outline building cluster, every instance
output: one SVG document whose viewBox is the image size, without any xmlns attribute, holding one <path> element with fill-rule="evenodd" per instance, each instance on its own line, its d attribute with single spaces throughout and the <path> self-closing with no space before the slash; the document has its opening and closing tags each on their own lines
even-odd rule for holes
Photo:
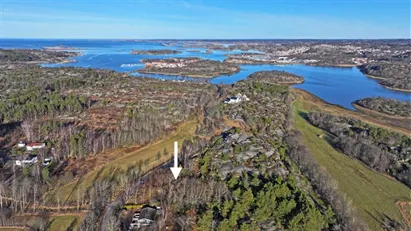
<svg viewBox="0 0 411 231">
<path fill-rule="evenodd" d="M 235 104 L 245 101 L 249 101 L 249 98 L 245 95 L 241 95 L 243 94 L 240 93 L 236 94 L 236 95 L 226 99 L 225 101 L 224 99 L 224 103 L 229 104 Z"/>
<path fill-rule="evenodd" d="M 26 149 L 26 151 L 25 155 L 20 156 L 15 160 L 15 164 L 18 166 L 32 165 L 38 162 L 38 155 L 32 153 L 33 151 L 45 149 L 46 146 L 45 143 L 37 142 L 27 143 L 27 144 L 23 142 L 19 142 L 16 146 L 20 149 Z M 43 166 L 47 166 L 51 163 L 52 159 L 51 157 L 48 157 L 43 160 Z"/>
<path fill-rule="evenodd" d="M 352 58 L 352 60 L 355 64 L 360 65 L 368 63 L 368 59 L 366 58 Z"/>
<path fill-rule="evenodd" d="M 285 56 L 296 55 L 304 53 L 311 49 L 307 46 L 302 46 L 300 47 L 294 47 L 284 51 L 274 51 L 271 53 L 275 56 Z"/>
<path fill-rule="evenodd" d="M 129 230 L 138 230 L 143 227 L 147 227 L 153 224 L 155 220 L 155 218 L 157 214 L 161 208 L 148 205 L 144 205 L 140 211 L 134 213 L 132 220 L 129 227 Z"/>
</svg>

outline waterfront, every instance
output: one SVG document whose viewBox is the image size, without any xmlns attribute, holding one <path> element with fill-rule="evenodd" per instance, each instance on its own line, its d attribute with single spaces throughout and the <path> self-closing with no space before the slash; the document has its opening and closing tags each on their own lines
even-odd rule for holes
<svg viewBox="0 0 411 231">
<path fill-rule="evenodd" d="M 238 50 L 230 51 L 213 50 L 213 53 L 207 53 L 205 48 L 187 48 L 178 43 L 170 46 L 163 46 L 160 42 L 146 41 L 104 40 L 20 40 L 7 39 L 5 40 L 0 40 L 0 47 L 5 49 L 14 48 L 25 48 L 38 49 L 55 46 L 74 47 L 76 52 L 81 52 L 83 56 L 73 57 L 77 62 L 54 64 L 43 64 L 42 66 L 48 67 L 71 66 L 79 67 L 109 69 L 127 73 L 140 69 L 144 67 L 139 60 L 153 58 L 190 57 L 196 57 L 220 61 L 225 60 L 227 54 L 237 54 L 243 52 Z M 376 80 L 369 78 L 364 75 L 355 67 L 323 67 L 300 65 L 240 65 L 241 71 L 235 74 L 228 76 L 221 76 L 211 79 L 210 82 L 214 84 L 231 84 L 247 78 L 252 72 L 267 70 L 280 70 L 303 76 L 305 79 L 304 83 L 295 85 L 293 87 L 305 90 L 321 98 L 330 103 L 339 105 L 352 110 L 355 110 L 351 103 L 356 100 L 367 97 L 374 97 L 378 96 L 406 101 L 411 99 L 411 93 L 395 91 L 382 87 Z M 178 50 L 181 54 L 157 55 L 130 54 L 130 51 L 135 49 L 143 50 L 156 49 L 163 49 Z M 180 76 L 171 76 L 155 74 L 145 74 L 131 73 L 134 75 L 165 79 L 191 79 Z"/>
</svg>

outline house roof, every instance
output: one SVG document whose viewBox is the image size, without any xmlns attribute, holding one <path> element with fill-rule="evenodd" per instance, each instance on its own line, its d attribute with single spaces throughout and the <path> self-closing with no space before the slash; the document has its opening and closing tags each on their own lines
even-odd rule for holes
<svg viewBox="0 0 411 231">
<path fill-rule="evenodd" d="M 140 219 L 145 219 L 143 218 L 151 220 L 153 220 L 154 222 L 156 214 L 157 210 L 157 209 L 152 207 L 147 206 L 147 207 L 142 208 L 140 212 Z"/>
<path fill-rule="evenodd" d="M 36 142 L 31 142 L 33 143 L 28 143 L 26 146 L 32 147 L 37 146 L 41 146 L 46 145 L 44 143 Z"/>
</svg>

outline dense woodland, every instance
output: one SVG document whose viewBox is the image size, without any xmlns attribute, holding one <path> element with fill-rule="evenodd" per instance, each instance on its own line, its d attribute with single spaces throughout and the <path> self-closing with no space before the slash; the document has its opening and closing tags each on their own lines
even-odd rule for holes
<svg viewBox="0 0 411 231">
<path fill-rule="evenodd" d="M 356 104 L 367 109 L 386 114 L 392 116 L 402 117 L 406 117 L 410 118 L 411 116 L 411 101 L 407 101 L 405 102 L 393 99 L 389 99 L 381 97 L 376 97 L 378 98 L 366 98 L 355 101 L 354 104 Z"/>
<path fill-rule="evenodd" d="M 373 63 L 360 66 L 359 68 L 361 72 L 367 75 L 380 78 L 379 83 L 384 86 L 397 89 L 404 90 L 411 90 L 411 66 L 409 63 L 403 62 L 388 63 L 384 62 L 380 62 L 378 63 Z"/>
<path fill-rule="evenodd" d="M 340 117 L 329 114 L 314 112 L 307 115 L 312 124 L 329 132 L 333 135 L 332 140 L 333 145 L 344 153 L 358 159 L 377 171 L 386 172 L 411 188 L 411 139 L 404 135 L 388 131 L 384 129 L 369 125 L 361 121 L 350 118 Z"/>
<path fill-rule="evenodd" d="M 281 84 L 289 84 L 302 83 L 304 80 L 304 78 L 300 76 L 296 75 L 283 71 L 277 71 L 273 70 L 275 71 L 263 71 L 255 72 L 249 76 L 248 77 L 248 78 L 253 80 L 257 80 L 260 82 L 274 83 Z"/>
</svg>

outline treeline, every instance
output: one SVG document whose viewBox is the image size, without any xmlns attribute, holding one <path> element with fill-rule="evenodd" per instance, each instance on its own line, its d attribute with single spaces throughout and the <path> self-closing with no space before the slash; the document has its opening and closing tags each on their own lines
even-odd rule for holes
<svg viewBox="0 0 411 231">
<path fill-rule="evenodd" d="M 84 87 L 103 87 L 112 86 L 116 83 L 125 78 L 120 74 L 113 71 L 67 67 L 53 68 L 42 68 L 36 65 L 14 64 L 10 67 L 6 66 L 0 66 L 0 99 L 6 99 L 10 96 L 17 95 L 21 92 L 27 91 L 35 87 L 39 87 L 45 90 L 48 89 L 52 89 L 59 92 L 69 89 L 75 89 L 80 90 Z"/>
<path fill-rule="evenodd" d="M 308 116 L 309 121 L 314 125 L 333 134 L 335 137 L 331 142 L 344 153 L 358 159 L 372 168 L 378 171 L 385 172 L 394 177 L 409 187 L 411 187 L 411 138 L 401 134 L 388 131 L 384 129 L 369 125 L 361 121 L 350 118 L 340 117 L 329 114 L 318 112 L 311 112 Z"/>
<path fill-rule="evenodd" d="M 297 131 L 290 130 L 287 135 L 285 140 L 289 148 L 287 153 L 293 161 L 307 178 L 314 187 L 314 190 L 326 201 L 331 205 L 336 215 L 339 224 L 341 224 L 341 230 L 369 230 L 368 226 L 358 218 L 358 214 L 340 191 L 339 191 L 335 181 L 321 166 L 316 160 L 308 148 L 301 143 L 301 134 Z"/>
<path fill-rule="evenodd" d="M 0 101 L 0 123 L 15 121 L 33 120 L 46 115 L 51 117 L 64 113 L 80 112 L 90 106 L 91 102 L 87 97 L 76 95 L 62 95 L 51 89 L 44 90 L 39 87 L 35 87 L 35 88 L 11 95 L 7 100 Z"/>
<path fill-rule="evenodd" d="M 407 117 L 411 117 L 411 101 L 401 101 L 399 100 L 380 97 L 375 97 L 377 98 L 366 98 L 355 101 L 354 104 L 356 104 L 367 109 L 386 114 L 392 116 Z"/>
</svg>

